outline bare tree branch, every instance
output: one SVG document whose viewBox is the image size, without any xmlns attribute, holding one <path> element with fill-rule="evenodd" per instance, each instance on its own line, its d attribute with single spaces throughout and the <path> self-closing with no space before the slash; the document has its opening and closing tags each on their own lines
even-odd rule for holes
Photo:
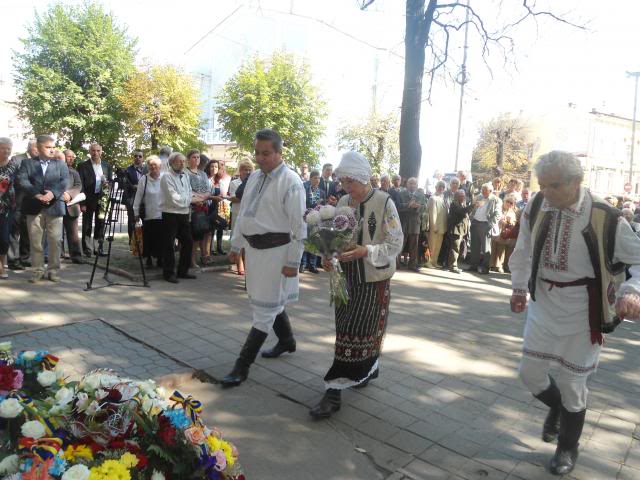
<svg viewBox="0 0 640 480">
<path fill-rule="evenodd" d="M 548 11 L 534 11 L 534 6 L 529 5 L 527 0 L 523 0 L 523 7 L 527 12 L 519 19 L 513 23 L 506 26 L 505 29 L 511 28 L 516 26 L 525 20 L 530 17 L 547 16 L 557 21 L 571 26 L 582 30 L 586 30 L 585 26 L 571 22 L 560 16 Z"/>
<path fill-rule="evenodd" d="M 375 0 L 361 0 L 360 5 L 360 9 L 362 10 L 366 10 L 371 4 L 375 2 Z"/>
</svg>

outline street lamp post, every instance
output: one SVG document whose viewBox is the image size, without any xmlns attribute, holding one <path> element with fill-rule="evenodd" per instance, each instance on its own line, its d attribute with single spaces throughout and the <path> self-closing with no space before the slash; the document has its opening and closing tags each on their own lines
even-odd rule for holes
<svg viewBox="0 0 640 480">
<path fill-rule="evenodd" d="M 627 72 L 627 76 L 635 78 L 634 103 L 633 109 L 632 130 L 631 144 L 629 166 L 629 184 L 633 185 L 633 171 L 634 157 L 635 141 L 636 119 L 637 104 L 638 90 L 638 80 L 640 76 L 640 70 L 635 72 Z"/>
</svg>

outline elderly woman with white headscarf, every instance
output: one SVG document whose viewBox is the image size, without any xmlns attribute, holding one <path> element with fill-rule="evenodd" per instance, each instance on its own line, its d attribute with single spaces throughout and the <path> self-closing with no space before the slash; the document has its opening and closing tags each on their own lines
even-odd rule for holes
<svg viewBox="0 0 640 480">
<path fill-rule="evenodd" d="M 336 332 L 334 362 L 324 378 L 326 391 L 319 404 L 309 411 L 315 419 L 328 418 L 341 407 L 341 390 L 352 387 L 361 388 L 378 376 L 378 361 L 386 328 L 390 298 L 390 280 L 395 272 L 396 258 L 403 246 L 403 235 L 399 217 L 394 203 L 385 191 L 373 189 L 369 182 L 372 174 L 369 162 L 359 153 L 351 151 L 344 155 L 335 171 L 347 194 L 340 199 L 338 207 L 352 207 L 360 224 L 355 246 L 351 249 L 342 253 L 339 258 L 346 277 L 349 299 L 347 304 L 336 306 L 335 312 Z M 324 269 L 331 268 L 331 262 L 324 258 Z"/>
</svg>

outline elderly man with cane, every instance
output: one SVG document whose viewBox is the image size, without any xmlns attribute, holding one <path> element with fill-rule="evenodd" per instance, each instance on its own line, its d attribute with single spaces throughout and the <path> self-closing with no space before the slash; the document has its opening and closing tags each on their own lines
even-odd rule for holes
<svg viewBox="0 0 640 480">
<path fill-rule="evenodd" d="M 532 297 L 528 307 L 519 377 L 535 397 L 550 408 L 543 427 L 542 439 L 547 442 L 557 441 L 557 448 L 549 467 L 552 474 L 563 475 L 571 472 L 575 465 L 587 407 L 587 378 L 596 369 L 605 333 L 610 333 L 623 318 L 636 319 L 640 317 L 640 241 L 619 211 L 581 186 L 583 171 L 579 161 L 570 153 L 553 151 L 540 157 L 534 168 L 539 180 L 540 191 L 527 205 L 522 216 L 518 239 L 509 263 L 512 274 L 511 310 L 522 313 L 527 304 L 527 296 Z M 554 379 L 548 374 L 552 363 L 560 368 Z M 625 267 L 629 267 L 631 278 L 625 280 Z"/>
<path fill-rule="evenodd" d="M 283 140 L 276 131 L 266 129 L 257 131 L 255 141 L 255 158 L 260 169 L 251 174 L 245 188 L 231 242 L 232 248 L 229 256 L 231 263 L 236 263 L 240 252 L 244 247 L 246 258 L 246 285 L 253 314 L 253 325 L 232 371 L 222 379 L 221 384 L 226 387 L 238 385 L 247 379 L 249 369 L 272 327 L 278 338 L 278 342 L 275 347 L 262 353 L 264 357 L 274 358 L 286 352 L 295 352 L 296 344 L 285 307 L 289 303 L 297 301 L 299 292 L 298 268 L 304 248 L 303 241 L 306 237 L 306 227 L 303 220 L 306 196 L 303 184 L 296 172 L 288 168 L 282 161 Z"/>
</svg>

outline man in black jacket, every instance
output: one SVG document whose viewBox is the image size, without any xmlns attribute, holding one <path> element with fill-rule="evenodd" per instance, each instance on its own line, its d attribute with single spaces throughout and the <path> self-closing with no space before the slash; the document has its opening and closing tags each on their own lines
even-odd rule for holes
<svg viewBox="0 0 640 480">
<path fill-rule="evenodd" d="M 135 216 L 133 210 L 133 203 L 140 178 L 147 173 L 147 171 L 143 161 L 143 153 L 140 149 L 133 152 L 133 164 L 128 167 L 125 171 L 125 182 L 122 202 L 126 207 L 127 211 L 128 225 L 128 232 L 129 242 L 131 242 L 135 224 Z"/>
<path fill-rule="evenodd" d="M 81 203 L 82 217 L 82 248 L 85 255 L 90 257 L 92 250 L 88 247 L 87 239 L 91 237 L 92 229 L 92 224 L 95 216 L 95 224 L 93 248 L 93 253 L 104 257 L 103 246 L 104 235 L 103 231 L 104 217 L 106 213 L 100 209 L 100 200 L 104 196 L 103 189 L 108 184 L 112 177 L 112 172 L 111 168 L 107 162 L 102 160 L 102 147 L 97 143 L 91 143 L 89 151 L 90 155 L 90 159 L 83 162 L 78 166 L 78 170 L 82 183 L 83 191 L 86 196 L 86 200 Z"/>
<path fill-rule="evenodd" d="M 449 208 L 448 219 L 448 230 L 447 234 L 449 239 L 449 252 L 448 256 L 449 270 L 454 273 L 462 273 L 458 267 L 457 263 L 460 253 L 460 249 L 465 237 L 469 232 L 469 213 L 474 205 L 467 205 L 465 190 L 460 189 L 455 192 L 454 198 Z"/>
<path fill-rule="evenodd" d="M 35 283 L 45 276 L 43 242 L 43 235 L 47 235 L 48 251 L 48 278 L 55 283 L 59 281 L 58 271 L 60 267 L 60 251 L 65 204 L 70 198 L 66 192 L 68 177 L 68 169 L 65 163 L 54 159 L 55 141 L 50 135 L 41 135 L 37 137 L 38 158 L 23 159 L 18 175 L 18 183 L 24 194 L 22 212 L 26 215 L 31 249 L 31 261 L 33 272 L 30 282 Z"/>
</svg>

